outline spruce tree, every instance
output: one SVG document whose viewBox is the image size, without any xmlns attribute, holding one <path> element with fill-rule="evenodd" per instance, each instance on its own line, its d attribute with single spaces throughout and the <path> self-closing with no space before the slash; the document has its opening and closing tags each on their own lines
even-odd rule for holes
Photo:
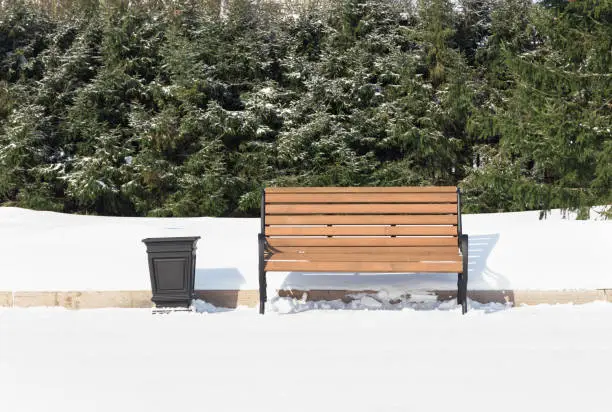
<svg viewBox="0 0 612 412">
<path fill-rule="evenodd" d="M 466 183 L 475 196 L 473 207 L 483 209 L 484 203 L 477 203 L 480 197 L 488 199 L 486 207 L 495 210 L 513 210 L 563 208 L 575 209 L 596 204 L 609 204 L 612 199 L 611 160 L 612 113 L 609 98 L 612 93 L 611 71 L 612 67 L 609 51 L 612 47 L 612 3 L 591 1 L 558 4 L 553 7 L 536 6 L 532 8 L 530 18 L 534 25 L 530 49 L 519 55 L 510 53 L 502 47 L 512 85 L 509 97 L 493 122 L 493 130 L 501 136 L 498 152 L 479 170 L 475 171 Z M 493 189 L 507 194 L 496 199 L 488 195 Z"/>
<path fill-rule="evenodd" d="M 111 215 L 202 216 L 258 215 L 261 187 L 272 185 L 461 185 L 465 190 L 464 210 L 475 212 L 578 207 L 610 203 L 610 5 L 609 1 L 542 2 L 535 4 L 528 0 L 393 1 L 381 0 L 334 0 L 323 4 L 248 0 L 122 1 L 73 0 L 46 2 L 22 0 L 0 3 L 0 203 L 36 208 Z"/>
</svg>

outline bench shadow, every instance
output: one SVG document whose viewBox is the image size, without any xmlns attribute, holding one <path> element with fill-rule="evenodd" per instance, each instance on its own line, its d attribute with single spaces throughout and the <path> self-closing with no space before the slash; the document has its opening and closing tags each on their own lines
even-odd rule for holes
<svg viewBox="0 0 612 412">
<path fill-rule="evenodd" d="M 392 303 L 399 298 L 415 304 L 409 307 L 425 310 L 440 309 L 439 302 L 456 299 L 457 275 L 445 273 L 370 274 L 355 273 L 329 274 L 298 272 L 290 272 L 283 281 L 278 294 L 282 297 L 302 298 L 306 292 L 306 301 L 344 300 L 345 307 L 338 309 L 360 309 L 356 307 L 351 307 L 350 302 L 355 298 L 350 296 L 359 293 L 379 298 L 388 294 Z M 503 293 L 477 289 L 508 289 L 510 284 L 508 279 L 488 267 L 487 260 L 499 240 L 499 233 L 475 235 L 469 237 L 469 250 L 468 271 L 469 275 L 468 296 L 474 301 L 486 303 L 494 302 L 503 303 L 514 300 L 511 291 Z M 488 309 L 479 304 L 473 304 L 471 309 L 488 311 Z M 381 309 L 398 309 L 398 304 L 389 306 L 383 303 Z M 470 284 L 475 290 L 470 293 Z M 432 304 L 431 300 L 438 303 Z"/>
<path fill-rule="evenodd" d="M 235 309 L 240 304 L 240 290 L 242 285 L 246 283 L 246 279 L 237 268 L 229 267 L 224 268 L 196 268 L 195 279 L 195 296 L 216 308 L 209 308 L 205 305 L 196 306 L 197 312 L 221 312 Z M 215 285 L 214 289 L 209 285 Z"/>
<path fill-rule="evenodd" d="M 485 284 L 494 289 L 507 289 L 510 285 L 509 280 L 499 273 L 490 269 L 487 264 L 487 260 L 499 240 L 500 234 L 491 234 L 470 236 L 469 241 L 469 255 L 468 266 L 469 280 L 479 284 Z"/>
</svg>

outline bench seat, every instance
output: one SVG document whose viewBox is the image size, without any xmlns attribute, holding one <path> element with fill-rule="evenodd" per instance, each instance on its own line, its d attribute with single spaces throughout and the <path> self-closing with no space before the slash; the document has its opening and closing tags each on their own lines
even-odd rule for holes
<svg viewBox="0 0 612 412">
<path fill-rule="evenodd" d="M 276 253 L 267 258 L 264 270 L 269 271 L 341 272 L 369 272 L 374 273 L 378 272 L 385 273 L 410 272 L 462 272 L 462 256 L 458 253 L 452 255 L 434 256 L 420 255 L 390 254 L 328 253 L 316 254 L 310 253 Z"/>
</svg>

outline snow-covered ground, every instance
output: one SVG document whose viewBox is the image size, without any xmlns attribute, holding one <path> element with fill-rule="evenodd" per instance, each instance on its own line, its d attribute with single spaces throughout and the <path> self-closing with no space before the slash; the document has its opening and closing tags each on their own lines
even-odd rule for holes
<svg viewBox="0 0 612 412">
<path fill-rule="evenodd" d="M 258 289 L 257 234 L 260 228 L 260 219 L 203 218 L 117 218 L 71 215 L 11 208 L 0 208 L 0 291 L 151 290 L 143 238 L 161 236 L 201 236 L 197 254 L 196 289 Z M 612 288 L 612 274 L 609 257 L 612 247 L 612 221 L 578 221 L 564 218 L 559 211 L 554 211 L 546 220 L 538 221 L 538 212 L 468 215 L 463 216 L 464 232 L 470 235 L 469 289 L 493 290 L 500 289 L 597 289 Z M 411 274 L 401 275 L 329 274 L 269 273 L 269 288 L 300 289 L 327 288 L 357 290 L 371 289 L 403 292 L 407 290 L 456 289 L 456 277 L 447 274 L 422 276 Z"/>
<path fill-rule="evenodd" d="M 502 305 L 474 305 L 465 317 L 450 303 L 394 310 L 308 310 L 312 305 L 279 298 L 266 316 L 258 316 L 252 309 L 209 313 L 176 313 L 155 316 L 147 309 L 110 309 L 71 311 L 59 308 L 0 308 L 0 410 L 9 412 L 100 412 L 223 411 L 479 411 L 607 411 L 612 407 L 609 392 L 612 363 L 612 304 L 600 302 L 577 306 L 568 305 L 507 308 Z M 373 302 L 363 298 L 356 307 L 373 307 Z M 201 310 L 213 309 L 200 301 L 195 306 Z"/>
</svg>

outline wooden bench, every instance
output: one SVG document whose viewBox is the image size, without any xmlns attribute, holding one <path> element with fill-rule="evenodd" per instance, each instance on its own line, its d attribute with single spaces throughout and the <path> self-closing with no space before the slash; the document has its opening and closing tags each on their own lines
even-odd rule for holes
<svg viewBox="0 0 612 412">
<path fill-rule="evenodd" d="M 260 311 L 263 315 L 267 296 L 267 271 L 324 272 L 417 273 L 458 273 L 458 303 L 462 305 L 462 313 L 467 312 L 468 252 L 468 236 L 461 233 L 460 190 L 455 187 L 282 187 L 263 190 L 261 209 L 261 232 L 259 236 L 259 265 Z"/>
</svg>

